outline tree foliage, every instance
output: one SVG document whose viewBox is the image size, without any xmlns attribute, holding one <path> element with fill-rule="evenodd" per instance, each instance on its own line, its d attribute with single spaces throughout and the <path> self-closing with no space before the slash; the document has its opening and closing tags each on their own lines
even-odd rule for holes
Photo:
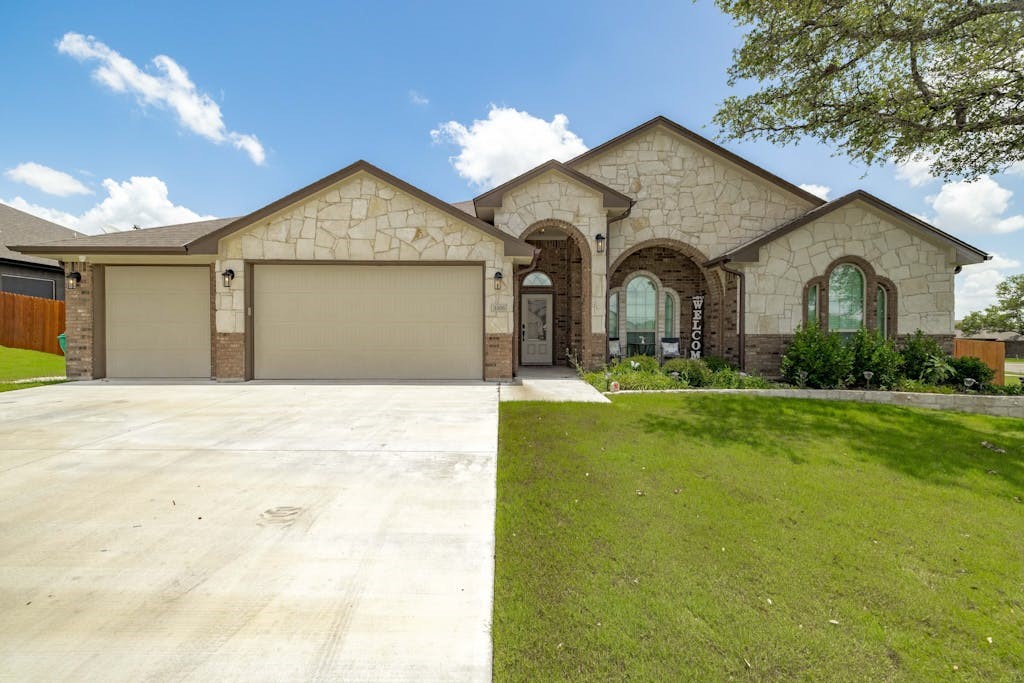
<svg viewBox="0 0 1024 683">
<path fill-rule="evenodd" d="M 742 46 L 736 50 L 729 72 L 729 85 L 751 79 L 760 85 L 751 95 L 727 97 L 714 119 L 728 138 L 762 138 L 785 145 L 807 135 L 833 145 L 849 156 L 869 164 L 892 160 L 929 159 L 933 175 L 974 177 L 994 173 L 1024 159 L 1024 0 L 716 0 L 716 5 L 748 30 Z"/>
<path fill-rule="evenodd" d="M 990 306 L 983 311 L 970 313 L 961 321 L 959 328 L 966 335 L 972 335 L 984 331 L 996 332 L 1009 331 L 1024 334 L 1024 274 L 1017 274 L 1009 277 L 996 286 L 996 303 Z"/>
</svg>

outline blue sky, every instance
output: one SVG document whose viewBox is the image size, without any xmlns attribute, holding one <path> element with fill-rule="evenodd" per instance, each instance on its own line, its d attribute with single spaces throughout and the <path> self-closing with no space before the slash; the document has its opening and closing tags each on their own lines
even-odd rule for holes
<svg viewBox="0 0 1024 683">
<path fill-rule="evenodd" d="M 713 139 L 712 115 L 727 93 L 726 70 L 742 34 L 708 1 L 696 2 L 614 3 L 519 2 L 513 10 L 490 3 L 164 3 L 25 3 L 4 8 L 0 29 L 0 83 L 7 105 L 0 109 L 0 201 L 89 232 L 247 213 L 361 157 L 449 201 L 469 198 L 527 164 L 596 145 L 660 113 Z M 1006 173 L 969 185 L 943 184 L 913 167 L 862 168 L 813 141 L 781 149 L 765 144 L 727 142 L 726 147 L 795 183 L 828 187 L 830 199 L 861 187 L 998 256 L 994 262 L 969 269 L 958 278 L 958 313 L 985 305 L 1000 277 L 1024 270 L 1024 173 Z"/>
</svg>

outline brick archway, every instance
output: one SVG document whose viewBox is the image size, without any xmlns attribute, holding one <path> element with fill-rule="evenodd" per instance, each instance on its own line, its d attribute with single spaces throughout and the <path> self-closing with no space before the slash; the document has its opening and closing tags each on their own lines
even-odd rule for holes
<svg viewBox="0 0 1024 683">
<path fill-rule="evenodd" d="M 579 321 L 580 330 L 578 348 L 572 349 L 585 364 L 591 356 L 592 332 L 591 334 L 593 288 L 591 275 L 592 271 L 592 254 L 588 238 L 575 225 L 558 219 L 543 219 L 528 226 L 518 237 L 525 241 L 544 228 L 554 228 L 565 232 L 577 250 L 580 259 L 578 288 L 579 294 L 579 306 L 573 306 L 571 300 L 567 303 L 572 309 L 571 319 Z M 538 258 L 528 266 L 517 268 L 515 281 L 514 318 L 517 330 L 520 324 L 520 310 L 522 282 L 526 275 L 538 269 Z M 518 366 L 520 337 L 518 331 L 514 338 L 515 342 L 514 357 Z M 557 360 L 561 349 L 554 349 L 554 355 Z"/>
<path fill-rule="evenodd" d="M 706 354 L 722 356 L 734 362 L 739 360 L 739 336 L 734 328 L 738 311 L 737 299 L 738 283 L 735 278 L 723 280 L 716 272 L 704 266 L 708 259 L 700 250 L 686 243 L 674 239 L 660 238 L 637 243 L 622 252 L 611 264 L 608 271 L 608 292 L 618 289 L 629 273 L 623 271 L 624 266 L 631 272 L 640 269 L 656 271 L 663 270 L 668 253 L 683 258 L 687 264 L 676 268 L 673 277 L 659 271 L 657 276 L 682 299 L 693 289 L 702 289 L 707 295 L 705 324 Z M 686 324 L 686 313 L 681 318 L 681 324 Z M 688 287 L 683 284 L 684 280 L 693 283 Z M 687 270 L 691 275 L 685 275 L 681 270 Z M 671 284 L 674 276 L 676 285 Z"/>
</svg>

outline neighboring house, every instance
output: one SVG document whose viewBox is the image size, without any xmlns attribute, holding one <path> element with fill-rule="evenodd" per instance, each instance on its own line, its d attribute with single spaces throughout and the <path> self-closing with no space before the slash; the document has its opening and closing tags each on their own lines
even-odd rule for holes
<svg viewBox="0 0 1024 683">
<path fill-rule="evenodd" d="M 448 204 L 362 160 L 240 218 L 18 246 L 22 252 L 62 259 L 82 278 L 68 298 L 69 377 L 213 377 L 219 379 L 495 379 L 512 377 L 520 365 L 564 364 L 574 357 L 587 366 L 601 365 L 612 352 L 662 355 L 662 339 L 681 339 L 681 353 L 723 356 L 748 370 L 777 374 L 780 355 L 798 327 L 810 319 L 844 333 L 864 325 L 895 337 L 920 329 L 952 348 L 955 273 L 961 266 L 986 260 L 987 254 L 862 191 L 827 202 L 660 116 L 568 162 L 548 162 L 467 202 Z"/>
<path fill-rule="evenodd" d="M 964 335 L 960 329 L 956 329 L 956 336 L 960 338 L 973 339 L 987 341 L 1000 341 L 1004 343 L 1005 355 L 1008 358 L 1019 358 L 1024 357 L 1024 334 L 1020 334 L 1012 331 L 1004 331 L 996 332 L 984 330 L 972 335 Z"/>
<path fill-rule="evenodd" d="M 10 250 L 8 246 L 14 244 L 38 243 L 79 238 L 80 233 L 0 203 L 0 291 L 30 296 L 61 300 L 65 299 L 64 290 L 64 271 L 59 262 L 50 258 L 22 254 Z"/>
</svg>

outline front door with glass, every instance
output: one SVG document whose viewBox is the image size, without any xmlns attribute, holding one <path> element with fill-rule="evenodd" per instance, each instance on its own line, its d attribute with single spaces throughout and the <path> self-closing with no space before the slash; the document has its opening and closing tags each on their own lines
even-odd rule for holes
<svg viewBox="0 0 1024 683">
<path fill-rule="evenodd" d="M 552 294 L 523 294 L 521 302 L 521 364 L 526 365 L 549 365 L 553 363 L 552 350 Z"/>
</svg>

